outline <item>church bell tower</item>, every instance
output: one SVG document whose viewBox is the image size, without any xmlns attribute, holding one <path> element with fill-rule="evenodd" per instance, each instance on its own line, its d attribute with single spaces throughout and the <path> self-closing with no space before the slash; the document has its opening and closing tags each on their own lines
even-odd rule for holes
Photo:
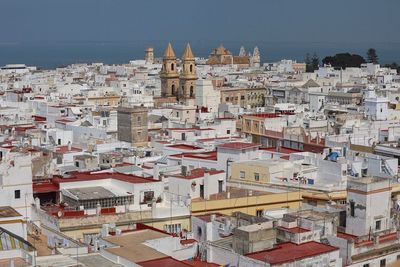
<svg viewBox="0 0 400 267">
<path fill-rule="evenodd" d="M 162 69 L 160 73 L 161 85 L 161 95 L 164 97 L 169 97 L 174 96 L 178 97 L 179 78 L 179 74 L 177 70 L 177 62 L 175 54 L 172 47 L 171 43 L 169 43 L 164 53 L 163 60 L 163 64 Z"/>
<path fill-rule="evenodd" d="M 197 77 L 196 67 L 195 62 L 195 58 L 193 54 L 192 49 L 188 43 L 182 55 L 182 68 L 179 81 L 180 88 L 179 93 L 179 100 L 182 101 L 188 102 L 188 100 L 195 98 L 195 89 Z"/>
</svg>

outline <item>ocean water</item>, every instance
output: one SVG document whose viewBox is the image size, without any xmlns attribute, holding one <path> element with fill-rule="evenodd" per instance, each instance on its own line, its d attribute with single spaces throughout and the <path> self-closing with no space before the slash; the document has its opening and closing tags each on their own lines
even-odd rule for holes
<svg viewBox="0 0 400 267">
<path fill-rule="evenodd" d="M 65 42 L 43 43 L 0 43 L 0 66 L 7 64 L 22 63 L 48 69 L 63 65 L 75 63 L 86 63 L 101 62 L 109 64 L 115 64 L 126 63 L 133 59 L 143 59 L 146 47 L 150 46 L 154 47 L 156 57 L 161 57 L 168 41 L 104 42 Z M 326 56 L 342 52 L 356 53 L 365 57 L 366 52 L 368 48 L 372 47 L 376 49 L 381 63 L 390 63 L 395 62 L 400 63 L 400 43 L 349 43 L 319 42 L 321 43 L 293 42 L 231 41 L 218 42 L 201 40 L 201 41 L 191 41 L 192 50 L 196 56 L 207 57 L 211 50 L 222 43 L 234 54 L 238 54 L 240 46 L 244 46 L 248 52 L 252 52 L 253 48 L 257 45 L 261 53 L 262 62 L 271 62 L 283 59 L 294 59 L 299 61 L 303 61 L 307 52 L 311 54 L 316 53 L 321 59 Z M 182 41 L 174 41 L 173 45 L 175 52 L 178 57 L 182 54 L 186 42 Z"/>
</svg>

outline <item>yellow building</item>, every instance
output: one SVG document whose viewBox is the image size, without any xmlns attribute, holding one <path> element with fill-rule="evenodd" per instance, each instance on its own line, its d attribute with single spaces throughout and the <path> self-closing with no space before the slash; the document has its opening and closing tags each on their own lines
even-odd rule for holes
<svg viewBox="0 0 400 267">
<path fill-rule="evenodd" d="M 279 159 L 264 159 L 260 160 L 256 160 L 242 161 L 233 162 L 231 166 L 232 170 L 230 179 L 233 181 L 241 181 L 254 182 L 262 184 L 266 184 L 270 183 L 272 177 L 278 178 L 282 178 L 293 177 L 293 164 L 287 160 Z"/>
<path fill-rule="evenodd" d="M 74 97 L 74 101 L 79 104 L 87 103 L 88 104 L 99 106 L 107 106 L 116 107 L 120 104 L 121 98 L 121 96 L 115 95 L 107 95 L 103 96 L 84 97 L 78 96 L 80 97 Z"/>
<path fill-rule="evenodd" d="M 239 88 L 221 87 L 220 90 L 221 99 L 221 103 L 231 103 L 235 105 L 239 105 L 239 106 L 244 108 L 249 106 L 253 108 L 256 107 L 261 107 L 265 106 L 265 99 L 267 95 L 266 88 L 262 87 L 252 88 Z"/>
<path fill-rule="evenodd" d="M 256 216 L 261 216 L 263 211 L 267 210 L 283 208 L 295 209 L 301 207 L 302 197 L 300 191 L 280 191 L 279 193 L 258 191 L 232 187 L 228 187 L 226 192 L 211 195 L 210 199 L 206 200 L 201 198 L 192 201 L 192 215 L 196 216 L 197 215 L 206 214 L 212 212 L 218 212 L 226 215 L 230 215 L 234 212 L 241 212 Z"/>
</svg>

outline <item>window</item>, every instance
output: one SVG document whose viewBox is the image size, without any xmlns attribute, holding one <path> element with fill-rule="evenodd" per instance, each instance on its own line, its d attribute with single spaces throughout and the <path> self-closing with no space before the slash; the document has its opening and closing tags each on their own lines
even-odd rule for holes
<svg viewBox="0 0 400 267">
<path fill-rule="evenodd" d="M 141 116 L 138 116 L 137 119 L 137 120 L 140 124 L 141 120 Z"/>
<path fill-rule="evenodd" d="M 355 217 L 355 202 L 354 201 L 350 201 L 350 216 Z"/>
<path fill-rule="evenodd" d="M 229 97 L 227 97 L 226 96 L 225 101 L 229 101 Z"/>
<path fill-rule="evenodd" d="M 189 67 L 190 69 L 191 74 L 193 71 L 193 65 L 189 65 L 191 66 Z"/>
<path fill-rule="evenodd" d="M 154 197 L 154 191 L 147 191 L 143 192 L 143 199 L 141 203 L 143 203 L 141 204 L 147 203 L 152 201 Z"/>
<path fill-rule="evenodd" d="M 20 190 L 15 190 L 14 193 L 14 198 L 16 199 L 20 199 L 20 192 L 21 194 Z"/>
<path fill-rule="evenodd" d="M 377 220 L 375 223 L 375 230 L 381 230 L 381 220 Z"/>
<path fill-rule="evenodd" d="M 256 216 L 259 217 L 263 217 L 263 210 L 257 210 L 256 212 Z"/>
<path fill-rule="evenodd" d="M 202 236 L 202 228 L 198 226 L 197 229 L 197 235 L 200 239 Z"/>
<path fill-rule="evenodd" d="M 174 63 L 172 63 L 171 66 L 171 71 L 174 71 Z"/>
<path fill-rule="evenodd" d="M 79 161 L 76 161 L 75 164 L 75 166 L 79 168 Z"/>
<path fill-rule="evenodd" d="M 398 256 L 397 254 L 397 259 L 399 262 L 400 258 L 400 254 Z"/>
<path fill-rule="evenodd" d="M 381 266 L 386 266 L 386 259 L 381 259 L 380 262 L 380 266 L 383 267 Z"/>
<path fill-rule="evenodd" d="M 203 198 L 204 198 L 204 185 L 200 185 L 200 197 Z"/>
<path fill-rule="evenodd" d="M 240 171 L 240 179 L 245 179 L 245 172 L 244 171 Z"/>
<path fill-rule="evenodd" d="M 230 130 L 227 130 L 227 134 L 230 134 Z"/>
<path fill-rule="evenodd" d="M 370 266 L 368 262 L 367 264 L 364 264 L 363 267 L 369 267 Z"/>
<path fill-rule="evenodd" d="M 193 86 L 190 86 L 190 97 L 194 97 L 194 90 Z"/>
<path fill-rule="evenodd" d="M 259 174 L 260 173 L 254 173 L 254 177 L 255 181 L 259 181 L 259 177 L 260 179 Z"/>
<path fill-rule="evenodd" d="M 218 191 L 219 193 L 223 192 L 223 181 L 218 181 Z"/>
<path fill-rule="evenodd" d="M 58 145 L 61 145 L 61 139 L 58 139 Z"/>
</svg>

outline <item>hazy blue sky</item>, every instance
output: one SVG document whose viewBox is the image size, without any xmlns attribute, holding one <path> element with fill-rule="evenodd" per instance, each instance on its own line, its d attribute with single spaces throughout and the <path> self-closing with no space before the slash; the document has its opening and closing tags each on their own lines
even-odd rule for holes
<svg viewBox="0 0 400 267">
<path fill-rule="evenodd" d="M 113 41 L 159 40 L 216 41 L 252 41 L 285 42 L 289 41 L 312 42 L 400 42 L 399 14 L 400 8 L 400 0 L 240 0 L 143 0 L 139 1 L 129 0 L 0 0 L 0 43 L 13 42 L 35 42 Z"/>
</svg>

